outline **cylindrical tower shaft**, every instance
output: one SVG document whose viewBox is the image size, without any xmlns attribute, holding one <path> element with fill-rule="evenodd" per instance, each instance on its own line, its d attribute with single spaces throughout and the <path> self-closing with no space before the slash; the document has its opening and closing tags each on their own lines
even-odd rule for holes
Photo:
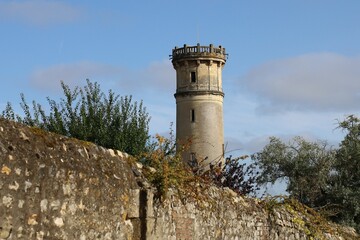
<svg viewBox="0 0 360 240">
<path fill-rule="evenodd" d="M 189 164 L 198 166 L 203 170 L 207 170 L 211 164 L 216 164 L 224 162 L 224 145 L 223 122 L 223 100 L 224 94 L 222 90 L 222 69 L 226 61 L 227 54 L 225 52 L 225 48 L 220 47 L 215 47 L 211 44 L 208 46 L 201 46 L 198 43 L 197 46 L 189 46 L 185 45 L 181 48 L 175 47 L 172 51 L 172 62 L 176 72 L 177 87 L 175 95 L 177 108 L 176 117 L 176 137 L 179 144 L 189 144 L 189 148 L 183 153 L 183 160 L 189 162 Z"/>
</svg>

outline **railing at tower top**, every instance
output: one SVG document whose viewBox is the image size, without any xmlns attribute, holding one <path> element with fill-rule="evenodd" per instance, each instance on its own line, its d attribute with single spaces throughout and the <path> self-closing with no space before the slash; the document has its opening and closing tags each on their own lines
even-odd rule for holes
<svg viewBox="0 0 360 240">
<path fill-rule="evenodd" d="M 184 47 L 180 48 L 176 47 L 172 50 L 172 55 L 168 56 L 171 57 L 169 58 L 174 60 L 185 57 L 199 57 L 197 56 L 211 57 L 222 58 L 220 59 L 226 60 L 228 55 L 225 50 L 226 49 L 221 46 L 217 47 L 215 47 L 211 44 L 208 46 L 200 46 L 200 43 L 195 46 L 187 46 L 185 43 Z"/>
</svg>

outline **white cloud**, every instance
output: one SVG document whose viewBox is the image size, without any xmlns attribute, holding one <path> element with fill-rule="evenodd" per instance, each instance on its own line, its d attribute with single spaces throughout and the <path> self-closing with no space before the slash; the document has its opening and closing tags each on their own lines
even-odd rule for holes
<svg viewBox="0 0 360 240">
<path fill-rule="evenodd" d="M 42 90 L 50 90 L 52 91 L 60 89 L 60 81 L 63 81 L 67 84 L 71 86 L 82 86 L 84 81 L 88 79 L 95 81 L 102 78 L 108 78 L 112 79 L 117 76 L 121 75 L 122 72 L 126 73 L 126 70 L 122 69 L 119 67 L 106 64 L 102 64 L 90 62 L 77 62 L 79 63 L 63 64 L 56 65 L 43 69 L 38 69 L 31 75 L 30 79 L 31 85 Z"/>
<path fill-rule="evenodd" d="M 79 9 L 75 7 L 60 1 L 34 0 L 29 0 L 27 1 L 4 1 L 0 2 L 0 20 L 13 20 L 18 21 L 29 24 L 40 25 L 47 25 L 52 24 L 72 22 L 80 17 L 81 13 Z"/>
<path fill-rule="evenodd" d="M 147 67 L 141 69 L 129 70 L 123 71 L 119 77 L 118 82 L 122 88 L 124 88 L 131 93 L 132 92 L 151 93 L 156 92 L 161 93 L 165 92 L 170 94 L 175 93 L 176 83 L 176 79 L 175 72 L 171 64 L 168 60 L 162 60 L 164 61 L 150 63 Z"/>
<path fill-rule="evenodd" d="M 279 114 L 263 114 L 255 113 L 256 101 L 250 99 L 244 95 L 239 95 L 227 94 L 224 103 L 224 127 L 226 139 L 225 143 L 228 143 L 227 151 L 241 149 L 232 155 L 239 155 L 240 153 L 251 154 L 261 150 L 269 141 L 269 136 L 275 136 L 287 141 L 296 136 L 301 136 L 311 141 L 318 140 L 328 140 L 330 145 L 336 146 L 343 137 L 343 133 L 337 129 L 338 120 L 343 120 L 347 113 L 333 111 L 290 111 Z M 357 114 L 360 111 L 355 111 L 351 113 Z"/>
<path fill-rule="evenodd" d="M 176 84 L 176 80 L 175 71 L 172 66 L 169 60 L 164 60 L 160 62 L 154 62 L 149 65 L 145 70 L 141 71 L 140 77 L 144 80 L 143 84 L 147 85 L 149 87 L 154 87 L 161 90 L 175 93 Z"/>
<path fill-rule="evenodd" d="M 171 65 L 164 61 L 162 62 L 157 62 L 151 63 L 147 68 L 136 70 L 130 70 L 120 66 L 91 62 L 81 62 L 56 65 L 34 71 L 30 78 L 32 86 L 45 90 L 56 90 L 60 89 L 60 81 L 63 81 L 71 86 L 81 86 L 85 79 L 89 79 L 92 81 L 102 82 L 107 83 L 111 82 L 113 86 L 118 87 L 129 94 L 136 93 L 143 93 L 151 91 L 159 92 L 160 93 L 164 91 L 171 93 L 171 92 L 175 92 L 175 75 L 172 71 Z"/>
<path fill-rule="evenodd" d="M 360 57 L 347 57 L 331 53 L 318 53 L 316 54 L 309 54 L 282 60 L 268 62 L 253 69 L 241 79 L 241 84 L 245 86 L 249 92 L 256 94 L 259 98 L 259 102 L 258 111 L 270 113 L 291 110 L 336 111 L 350 111 L 358 108 L 358 104 L 360 99 Z"/>
</svg>

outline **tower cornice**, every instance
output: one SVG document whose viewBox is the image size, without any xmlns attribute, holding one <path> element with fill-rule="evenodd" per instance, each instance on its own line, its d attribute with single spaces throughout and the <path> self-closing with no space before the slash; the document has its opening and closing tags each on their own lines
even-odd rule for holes
<svg viewBox="0 0 360 240">
<path fill-rule="evenodd" d="M 192 90 L 194 91 L 188 91 L 178 92 L 174 94 L 174 98 L 187 96 L 204 95 L 217 95 L 223 97 L 226 95 L 221 91 L 211 91 L 198 90 L 200 91 L 194 90 L 196 91 Z"/>
</svg>

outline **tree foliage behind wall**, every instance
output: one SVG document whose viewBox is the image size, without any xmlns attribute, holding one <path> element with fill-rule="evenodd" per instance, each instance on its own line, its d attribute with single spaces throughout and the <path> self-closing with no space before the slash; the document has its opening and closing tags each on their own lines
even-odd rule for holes
<svg viewBox="0 0 360 240">
<path fill-rule="evenodd" d="M 333 216 L 333 220 L 348 224 L 355 227 L 360 233 L 360 119 L 352 114 L 343 121 L 339 123 L 339 128 L 343 130 L 346 134 L 339 146 L 339 148 L 336 153 L 336 161 L 334 167 L 334 173 L 332 176 L 331 187 L 328 196 L 339 208 L 341 210 L 338 215 Z"/>
<path fill-rule="evenodd" d="M 290 196 L 311 207 L 320 210 L 330 218 L 336 222 L 345 224 L 356 228 L 360 233 L 360 119 L 352 115 L 347 117 L 344 121 L 339 122 L 339 128 L 343 130 L 346 134 L 338 148 L 331 148 L 324 142 L 309 142 L 300 137 L 296 137 L 290 143 L 285 143 L 277 138 L 271 138 L 269 144 L 265 146 L 263 150 L 257 153 L 252 156 L 253 160 L 257 163 L 261 171 L 257 179 L 257 184 L 264 185 L 268 183 L 274 184 L 277 180 L 285 180 L 287 183 L 287 191 Z"/>
<path fill-rule="evenodd" d="M 12 106 L 9 102 L 2 114 L 2 116 L 8 119 L 15 120 L 24 124 L 37 127 L 64 135 L 82 140 L 89 141 L 105 147 L 121 150 L 133 155 L 136 155 L 147 150 L 147 145 L 149 138 L 149 124 L 150 118 L 142 102 L 133 102 L 132 97 L 130 96 L 121 97 L 110 90 L 107 95 L 101 91 L 99 84 L 87 80 L 87 84 L 82 88 L 76 87 L 72 89 L 62 81 L 61 86 L 63 90 L 64 97 L 58 102 L 48 97 L 47 99 L 50 109 L 48 114 L 42 106 L 34 101 L 32 101 L 32 107 L 27 103 L 23 94 L 21 94 L 21 106 L 24 112 L 24 117 L 14 113 Z"/>
<path fill-rule="evenodd" d="M 326 190 L 330 175 L 335 159 L 335 151 L 328 147 L 327 142 L 309 142 L 300 137 L 296 137 L 287 144 L 283 142 L 279 138 L 272 137 L 269 144 L 265 146 L 262 151 L 253 155 L 253 160 L 257 163 L 261 170 L 261 174 L 257 178 L 258 185 L 265 185 L 268 183 L 274 184 L 278 180 L 284 180 L 288 183 L 286 191 L 293 197 L 297 199 L 301 202 L 311 207 L 315 207 L 321 204 L 323 192 Z"/>
</svg>

